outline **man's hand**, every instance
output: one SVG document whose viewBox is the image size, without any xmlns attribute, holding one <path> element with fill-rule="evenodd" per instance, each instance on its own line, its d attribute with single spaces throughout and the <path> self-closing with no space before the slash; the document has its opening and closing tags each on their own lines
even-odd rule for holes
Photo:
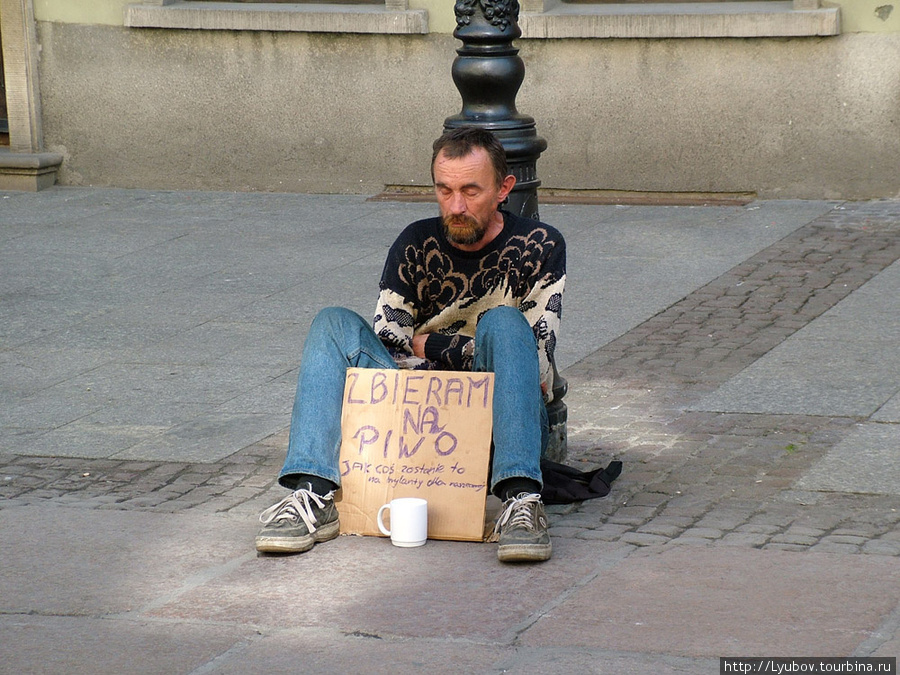
<svg viewBox="0 0 900 675">
<path fill-rule="evenodd" d="M 412 339 L 412 346 L 414 355 L 420 358 L 426 358 L 425 351 L 425 344 L 428 337 L 427 332 L 422 334 L 414 335 Z"/>
</svg>

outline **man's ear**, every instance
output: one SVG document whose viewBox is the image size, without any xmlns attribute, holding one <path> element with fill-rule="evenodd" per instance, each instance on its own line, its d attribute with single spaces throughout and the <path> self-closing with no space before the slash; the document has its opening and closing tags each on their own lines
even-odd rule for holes
<svg viewBox="0 0 900 675">
<path fill-rule="evenodd" d="M 506 176 L 500 186 L 499 201 L 501 203 L 506 200 L 516 183 L 516 179 L 514 175 L 511 174 Z"/>
</svg>

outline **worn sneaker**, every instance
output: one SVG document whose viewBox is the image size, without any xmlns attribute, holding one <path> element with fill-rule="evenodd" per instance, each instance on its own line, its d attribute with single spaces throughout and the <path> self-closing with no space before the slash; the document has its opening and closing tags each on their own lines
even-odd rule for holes
<svg viewBox="0 0 900 675">
<path fill-rule="evenodd" d="M 544 561 L 551 557 L 552 548 L 548 531 L 548 523 L 540 494 L 521 493 L 517 497 L 508 499 L 503 505 L 503 510 L 497 519 L 491 540 L 499 541 L 498 560 L 505 562 L 530 561 Z"/>
<path fill-rule="evenodd" d="M 280 502 L 262 512 L 259 518 L 263 525 L 255 539 L 256 549 L 261 552 L 270 553 L 299 553 L 307 551 L 317 543 L 333 539 L 339 535 L 340 526 L 338 512 L 333 499 L 333 491 L 322 497 L 308 489 L 298 489 Z"/>
</svg>

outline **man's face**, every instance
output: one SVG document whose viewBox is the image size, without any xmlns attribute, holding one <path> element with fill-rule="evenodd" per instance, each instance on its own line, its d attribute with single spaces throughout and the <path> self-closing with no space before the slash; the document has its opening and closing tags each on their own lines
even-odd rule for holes
<svg viewBox="0 0 900 675">
<path fill-rule="evenodd" d="M 438 154 L 433 167 L 435 188 L 446 236 L 451 243 L 475 248 L 485 235 L 499 206 L 507 196 L 515 181 L 511 176 L 499 186 L 489 156 L 483 148 L 476 148 L 471 154 L 458 158 L 447 158 L 443 151 Z"/>
</svg>

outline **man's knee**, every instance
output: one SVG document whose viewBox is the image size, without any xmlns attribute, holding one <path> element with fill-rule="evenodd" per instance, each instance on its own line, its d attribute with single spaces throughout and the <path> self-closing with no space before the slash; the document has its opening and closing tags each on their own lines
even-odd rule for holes
<svg viewBox="0 0 900 675">
<path fill-rule="evenodd" d="M 476 330 L 485 333 L 495 331 L 499 331 L 505 333 L 511 330 L 524 329 L 530 332 L 531 328 L 521 311 L 516 308 L 507 306 L 500 306 L 488 310 L 480 319 Z"/>
<path fill-rule="evenodd" d="M 498 357 L 514 356 L 521 358 L 532 356 L 537 359 L 536 342 L 533 330 L 524 316 L 517 308 L 502 306 L 491 309 L 482 316 L 476 329 L 475 344 L 475 352 L 478 367 L 493 369 L 498 365 L 493 360 Z M 487 363 L 482 360 L 487 358 Z"/>
<path fill-rule="evenodd" d="M 357 324 L 361 323 L 365 324 L 365 320 L 353 311 L 343 307 L 326 307 L 319 311 L 312 323 L 310 330 L 330 330 L 336 327 L 341 327 L 351 324 Z"/>
</svg>

